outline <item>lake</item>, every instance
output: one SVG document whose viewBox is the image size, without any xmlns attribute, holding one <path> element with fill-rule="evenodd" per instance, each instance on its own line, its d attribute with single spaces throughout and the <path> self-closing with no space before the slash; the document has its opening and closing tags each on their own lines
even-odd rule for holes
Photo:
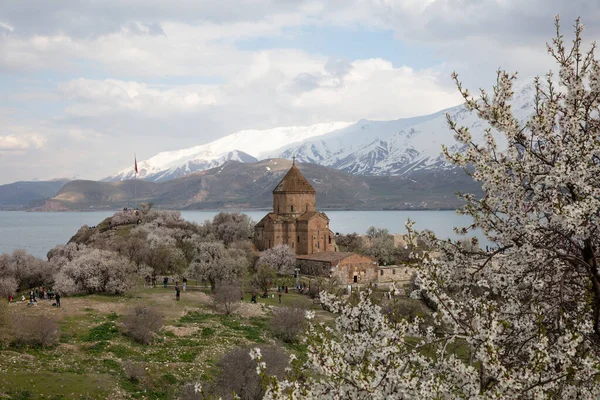
<svg viewBox="0 0 600 400">
<path fill-rule="evenodd" d="M 45 259 L 46 253 L 57 244 L 65 244 L 76 232 L 83 225 L 95 226 L 107 217 L 113 215 L 113 211 L 99 212 L 42 212 L 0 211 L 0 253 L 11 252 L 16 249 L 23 249 L 32 254 Z M 331 220 L 330 227 L 333 232 L 346 233 L 358 232 L 363 234 L 371 226 L 388 229 L 392 233 L 405 233 L 404 225 L 408 217 L 415 221 L 417 230 L 430 229 L 440 238 L 457 237 L 453 231 L 453 227 L 467 225 L 471 222 L 469 217 L 458 215 L 453 211 L 325 211 Z M 182 216 L 187 220 L 200 223 L 212 218 L 219 211 L 183 211 Z M 250 216 L 253 220 L 258 221 L 267 213 L 263 211 L 242 211 Z M 482 243 L 487 244 L 487 240 Z"/>
</svg>

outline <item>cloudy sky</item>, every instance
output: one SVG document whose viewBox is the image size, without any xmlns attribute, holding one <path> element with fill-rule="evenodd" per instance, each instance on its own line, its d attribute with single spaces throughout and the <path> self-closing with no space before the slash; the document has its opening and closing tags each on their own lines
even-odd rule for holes
<svg viewBox="0 0 600 400">
<path fill-rule="evenodd" d="M 426 114 L 461 103 L 449 76 L 455 69 L 470 89 L 492 85 L 497 67 L 519 72 L 522 78 L 545 73 L 553 65 L 544 48 L 553 35 L 553 16 L 560 13 L 567 36 L 575 18 L 582 15 L 588 40 L 599 38 L 600 6 L 596 0 L 222 0 L 1 0 L 0 18 L 0 184 L 14 181 L 66 177 L 100 179 L 132 163 L 132 153 L 137 152 L 139 161 L 160 152 L 203 144 L 236 130 L 366 119 L 386 120 Z"/>
</svg>

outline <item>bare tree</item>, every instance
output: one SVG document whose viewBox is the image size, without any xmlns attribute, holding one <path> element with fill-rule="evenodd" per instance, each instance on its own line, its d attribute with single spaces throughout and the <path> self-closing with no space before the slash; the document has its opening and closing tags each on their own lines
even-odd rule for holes
<svg viewBox="0 0 600 400">
<path fill-rule="evenodd" d="M 257 362 L 251 359 L 250 354 L 250 349 L 244 348 L 238 348 L 225 355 L 218 363 L 220 371 L 216 379 L 215 395 L 222 397 L 224 399 L 233 399 L 234 392 L 241 400 L 259 400 L 263 398 L 265 392 L 265 388 L 260 376 L 256 372 Z M 273 346 L 259 346 L 263 359 L 267 364 L 267 373 L 280 378 L 284 377 L 285 369 L 288 365 L 288 357 L 283 349 Z"/>
<path fill-rule="evenodd" d="M 274 335 L 280 338 L 287 343 L 293 343 L 298 341 L 299 335 L 305 331 L 307 325 L 306 310 L 296 307 L 284 307 L 275 310 L 274 314 L 271 319 L 271 329 Z"/>
<path fill-rule="evenodd" d="M 33 346 L 48 347 L 58 343 L 60 335 L 60 328 L 58 322 L 55 318 L 45 315 L 32 316 L 21 314 L 16 314 L 13 320 L 13 336 L 15 341 L 20 344 Z"/>
<path fill-rule="evenodd" d="M 241 296 L 241 286 L 235 283 L 231 283 L 221 283 L 217 285 L 216 290 L 214 296 L 214 302 L 216 307 L 220 310 L 224 311 L 226 315 L 229 315 L 239 307 Z"/>
<path fill-rule="evenodd" d="M 138 342 L 145 344 L 151 343 L 155 337 L 157 332 L 163 327 L 163 315 L 156 309 L 149 307 L 138 305 L 124 318 L 123 323 L 126 329 L 128 335 Z"/>
<path fill-rule="evenodd" d="M 269 288 L 271 287 L 274 280 L 276 276 L 275 270 L 268 265 L 264 264 L 259 266 L 256 273 L 252 279 L 252 283 L 253 287 L 259 289 L 264 293 L 268 292 Z"/>
<path fill-rule="evenodd" d="M 137 363 L 130 360 L 123 361 L 122 367 L 126 375 L 130 381 L 134 383 L 138 383 L 146 374 L 144 366 L 142 363 Z"/>
</svg>

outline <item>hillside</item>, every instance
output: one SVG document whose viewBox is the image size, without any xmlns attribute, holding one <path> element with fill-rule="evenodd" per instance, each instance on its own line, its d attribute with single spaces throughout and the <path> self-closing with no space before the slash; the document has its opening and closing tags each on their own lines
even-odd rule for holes
<svg viewBox="0 0 600 400">
<path fill-rule="evenodd" d="M 43 210 L 71 210 L 112 209 L 134 205 L 134 193 L 137 193 L 137 202 L 153 202 L 157 207 L 177 209 L 203 209 L 234 208 L 241 209 L 268 208 L 272 206 L 272 190 L 291 166 L 290 160 L 269 159 L 254 163 L 229 162 L 219 167 L 190 174 L 181 178 L 160 182 L 136 181 L 130 180 L 119 182 L 73 181 L 63 187 L 58 194 L 44 205 Z M 364 176 L 352 175 L 335 169 L 301 162 L 298 167 L 316 189 L 319 209 L 346 209 L 369 210 L 392 209 L 451 209 L 461 205 L 455 194 L 457 190 L 479 192 L 478 186 L 460 170 L 422 171 L 412 177 L 400 176 Z"/>
<path fill-rule="evenodd" d="M 69 180 L 65 179 L 45 181 L 40 182 L 34 181 L 23 181 L 0 185 L 0 209 L 20 209 L 33 202 L 39 202 L 54 197 L 59 191 Z"/>
</svg>

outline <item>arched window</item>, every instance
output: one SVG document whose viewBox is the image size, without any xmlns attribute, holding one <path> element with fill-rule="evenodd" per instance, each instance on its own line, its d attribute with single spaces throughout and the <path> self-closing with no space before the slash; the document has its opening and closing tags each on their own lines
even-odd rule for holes
<svg viewBox="0 0 600 400">
<path fill-rule="evenodd" d="M 292 214 L 294 211 L 294 207 L 295 206 L 291 205 L 291 210 Z"/>
</svg>

